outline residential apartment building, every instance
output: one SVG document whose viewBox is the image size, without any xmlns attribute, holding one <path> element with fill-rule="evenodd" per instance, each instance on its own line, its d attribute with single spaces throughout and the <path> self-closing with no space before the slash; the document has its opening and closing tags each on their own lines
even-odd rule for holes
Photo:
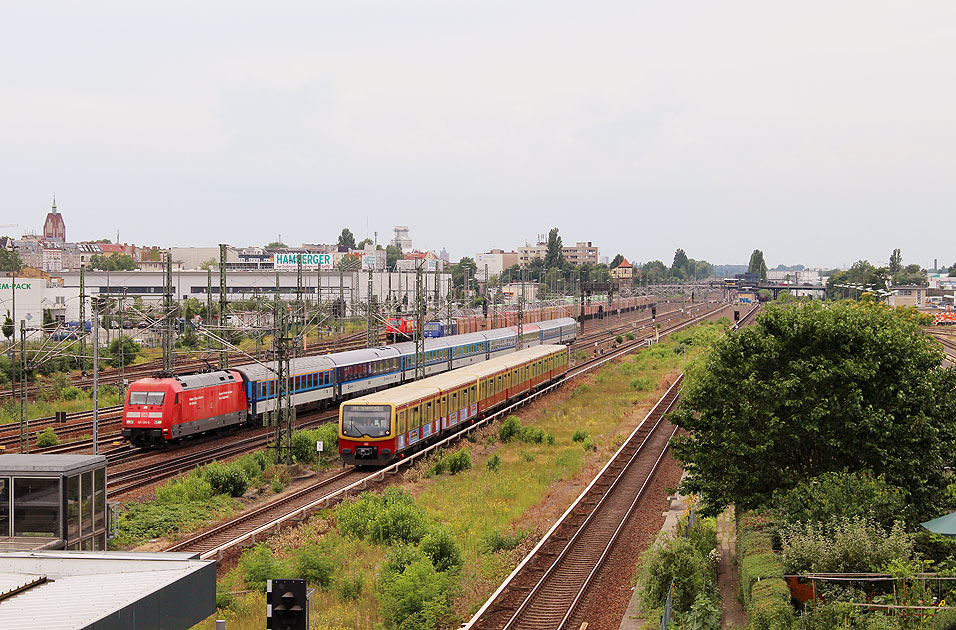
<svg viewBox="0 0 956 630">
<path fill-rule="evenodd" d="M 520 256 L 518 252 L 514 251 L 506 252 L 501 249 L 493 249 L 486 253 L 479 253 L 475 255 L 475 261 L 477 266 L 476 273 L 476 278 L 483 283 L 487 279 L 485 275 L 487 269 L 487 277 L 500 276 L 504 270 L 513 266 L 519 264 Z"/>
<path fill-rule="evenodd" d="M 573 246 L 562 246 L 562 254 L 567 261 L 574 265 L 588 264 L 595 265 L 599 263 L 599 249 L 590 242 L 578 242 Z M 519 265 L 527 266 L 536 258 L 545 259 L 547 252 L 547 242 L 541 240 L 535 245 L 526 245 L 518 248 Z"/>
</svg>

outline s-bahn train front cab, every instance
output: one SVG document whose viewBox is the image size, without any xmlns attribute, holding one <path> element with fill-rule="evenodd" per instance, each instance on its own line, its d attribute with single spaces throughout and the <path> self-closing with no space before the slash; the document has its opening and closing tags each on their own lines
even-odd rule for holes
<svg viewBox="0 0 956 630">
<path fill-rule="evenodd" d="M 386 402 L 342 402 L 339 413 L 339 451 L 342 461 L 346 464 L 361 466 L 385 465 L 393 461 L 395 456 L 394 405 Z"/>
</svg>

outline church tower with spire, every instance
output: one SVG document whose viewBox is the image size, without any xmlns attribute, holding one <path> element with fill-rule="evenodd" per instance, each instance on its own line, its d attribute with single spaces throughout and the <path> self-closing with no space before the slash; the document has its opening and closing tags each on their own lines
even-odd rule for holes
<svg viewBox="0 0 956 630">
<path fill-rule="evenodd" d="M 50 213 L 46 216 L 43 229 L 43 236 L 47 239 L 55 239 L 61 242 L 66 242 L 66 232 L 65 223 L 61 214 L 58 214 L 54 194 L 52 209 Z"/>
</svg>

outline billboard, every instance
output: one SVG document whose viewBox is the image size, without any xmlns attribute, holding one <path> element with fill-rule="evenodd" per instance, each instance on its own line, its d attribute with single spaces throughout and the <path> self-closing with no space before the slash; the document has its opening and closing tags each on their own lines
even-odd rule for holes
<svg viewBox="0 0 956 630">
<path fill-rule="evenodd" d="M 332 255 L 328 253 L 306 253 L 302 254 L 276 253 L 273 257 L 274 268 L 278 270 L 297 270 L 300 256 L 303 270 L 329 270 L 333 268 L 332 259 Z"/>
</svg>

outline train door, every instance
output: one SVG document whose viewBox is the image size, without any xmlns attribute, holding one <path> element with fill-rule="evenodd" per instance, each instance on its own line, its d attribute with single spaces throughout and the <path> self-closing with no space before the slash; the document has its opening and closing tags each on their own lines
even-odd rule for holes
<svg viewBox="0 0 956 630">
<path fill-rule="evenodd" d="M 408 429 L 406 419 L 406 410 L 402 409 L 397 413 L 396 430 L 398 437 L 398 448 L 400 449 L 405 447 L 407 443 L 407 431 Z"/>
</svg>

